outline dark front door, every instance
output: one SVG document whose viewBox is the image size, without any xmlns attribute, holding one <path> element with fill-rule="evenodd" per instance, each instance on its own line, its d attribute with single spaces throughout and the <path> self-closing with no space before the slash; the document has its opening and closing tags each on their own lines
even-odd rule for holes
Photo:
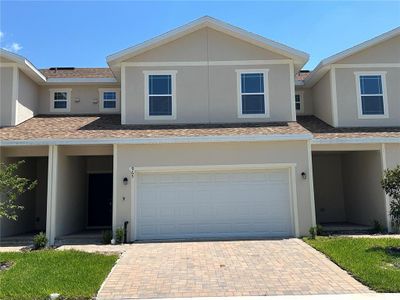
<svg viewBox="0 0 400 300">
<path fill-rule="evenodd" d="M 112 223 L 112 210 L 113 178 L 112 174 L 89 174 L 89 183 L 88 206 L 88 226 L 95 227 L 105 227 L 103 226 L 111 227 Z"/>
</svg>

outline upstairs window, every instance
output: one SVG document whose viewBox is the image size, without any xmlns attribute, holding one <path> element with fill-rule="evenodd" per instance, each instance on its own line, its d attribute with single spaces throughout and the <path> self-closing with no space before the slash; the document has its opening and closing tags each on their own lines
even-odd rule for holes
<svg viewBox="0 0 400 300">
<path fill-rule="evenodd" d="M 300 111 L 301 109 L 301 98 L 300 94 L 296 94 L 295 97 L 295 103 L 296 111 Z"/>
<path fill-rule="evenodd" d="M 295 108 L 297 113 L 302 113 L 304 112 L 304 108 L 303 91 L 296 91 L 295 98 Z"/>
<path fill-rule="evenodd" d="M 356 72 L 358 104 L 359 118 L 383 118 L 388 117 L 387 104 L 385 89 L 385 72 L 373 72 L 368 72 L 364 73 Z"/>
<path fill-rule="evenodd" d="M 100 100 L 99 103 L 100 107 L 100 111 L 107 112 L 107 111 L 114 112 L 119 110 L 119 97 L 120 99 L 119 93 L 119 89 L 99 89 L 99 96 Z"/>
<path fill-rule="evenodd" d="M 237 70 L 238 78 L 238 116 L 242 118 L 251 117 L 268 117 L 267 96 L 267 78 L 268 70 Z"/>
<path fill-rule="evenodd" d="M 145 92 L 146 90 L 146 108 L 145 115 L 146 119 L 175 119 L 176 115 L 175 85 L 176 71 L 145 71 L 146 81 Z"/>
<path fill-rule="evenodd" d="M 50 111 L 53 112 L 68 112 L 70 111 L 70 107 L 71 89 L 51 89 L 50 92 L 50 100 L 51 98 L 50 105 Z"/>
</svg>

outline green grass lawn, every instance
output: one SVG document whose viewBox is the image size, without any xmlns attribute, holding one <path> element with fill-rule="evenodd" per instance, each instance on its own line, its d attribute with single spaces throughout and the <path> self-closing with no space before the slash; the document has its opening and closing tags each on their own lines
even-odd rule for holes
<svg viewBox="0 0 400 300">
<path fill-rule="evenodd" d="M 400 292 L 400 252 L 392 251 L 391 247 L 400 247 L 400 239 L 388 238 L 340 238 L 318 237 L 316 240 L 304 239 L 307 243 L 328 256 L 331 260 L 350 273 L 358 280 L 378 292 Z"/>
<path fill-rule="evenodd" d="M 23 253 L 21 252 L 14 252 L 0 253 L 0 262 L 5 261 L 13 261 L 13 266 L 9 269 L 4 271 L 0 271 L 0 299 L 46 299 L 50 293 L 58 293 L 68 299 L 88 299 L 94 296 L 102 283 L 118 258 L 116 255 L 105 255 L 81 252 L 79 251 L 66 251 L 44 250 Z"/>
</svg>

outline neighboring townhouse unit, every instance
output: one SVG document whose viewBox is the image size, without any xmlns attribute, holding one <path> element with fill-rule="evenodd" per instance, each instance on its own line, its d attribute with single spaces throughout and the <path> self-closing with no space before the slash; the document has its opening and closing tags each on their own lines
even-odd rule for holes
<svg viewBox="0 0 400 300">
<path fill-rule="evenodd" d="M 63 68 L 37 69 L 26 59 L 2 50 L 0 57 L 1 106 L 0 157 L 2 162 L 27 161 L 20 172 L 30 178 L 37 178 L 39 183 L 35 190 L 23 195 L 21 200 L 25 207 L 18 222 L 1 221 L 0 232 L 2 238 L 43 230 L 52 244 L 84 230 L 126 227 L 128 240 L 282 237 L 307 235 L 310 227 L 318 223 L 328 226 L 357 226 L 365 230 L 377 220 L 390 229 L 388 210 L 389 200 L 379 186 L 384 169 L 400 164 L 400 104 L 398 83 L 400 78 L 400 30 L 396 29 L 368 42 L 325 60 L 312 72 L 301 70 L 309 58 L 305 53 L 209 17 L 204 17 L 165 34 L 107 57 L 108 68 Z"/>
</svg>

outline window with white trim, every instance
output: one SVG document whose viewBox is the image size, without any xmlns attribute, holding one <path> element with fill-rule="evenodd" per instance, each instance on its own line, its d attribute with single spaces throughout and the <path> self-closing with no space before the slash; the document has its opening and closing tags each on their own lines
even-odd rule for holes
<svg viewBox="0 0 400 300">
<path fill-rule="evenodd" d="M 386 72 L 367 72 L 363 73 L 359 72 L 356 72 L 357 95 L 358 101 L 359 118 L 380 118 L 388 116 L 387 106 L 387 102 L 385 88 L 386 87 L 385 80 L 385 76 Z"/>
<path fill-rule="evenodd" d="M 71 89 L 51 89 L 50 92 L 50 100 L 51 98 L 50 105 L 50 111 L 53 112 L 69 112 L 70 110 Z"/>
<path fill-rule="evenodd" d="M 295 101 L 296 111 L 301 111 L 301 96 L 300 94 L 296 94 L 295 97 Z"/>
<path fill-rule="evenodd" d="M 303 113 L 304 111 L 304 98 L 303 91 L 296 91 L 295 96 L 295 108 L 297 113 Z"/>
<path fill-rule="evenodd" d="M 176 85 L 176 71 L 144 71 L 145 77 L 145 119 L 176 119 L 176 93 L 175 89 Z"/>
<path fill-rule="evenodd" d="M 119 89 L 99 89 L 99 96 L 100 100 L 99 103 L 100 107 L 100 111 L 104 112 L 109 111 L 114 112 L 119 110 L 119 104 L 120 94 Z"/>
<path fill-rule="evenodd" d="M 238 92 L 238 116 L 242 118 L 251 117 L 268 117 L 269 112 L 268 109 L 268 100 L 267 94 L 268 90 L 267 81 L 268 70 L 237 70 Z"/>
</svg>

